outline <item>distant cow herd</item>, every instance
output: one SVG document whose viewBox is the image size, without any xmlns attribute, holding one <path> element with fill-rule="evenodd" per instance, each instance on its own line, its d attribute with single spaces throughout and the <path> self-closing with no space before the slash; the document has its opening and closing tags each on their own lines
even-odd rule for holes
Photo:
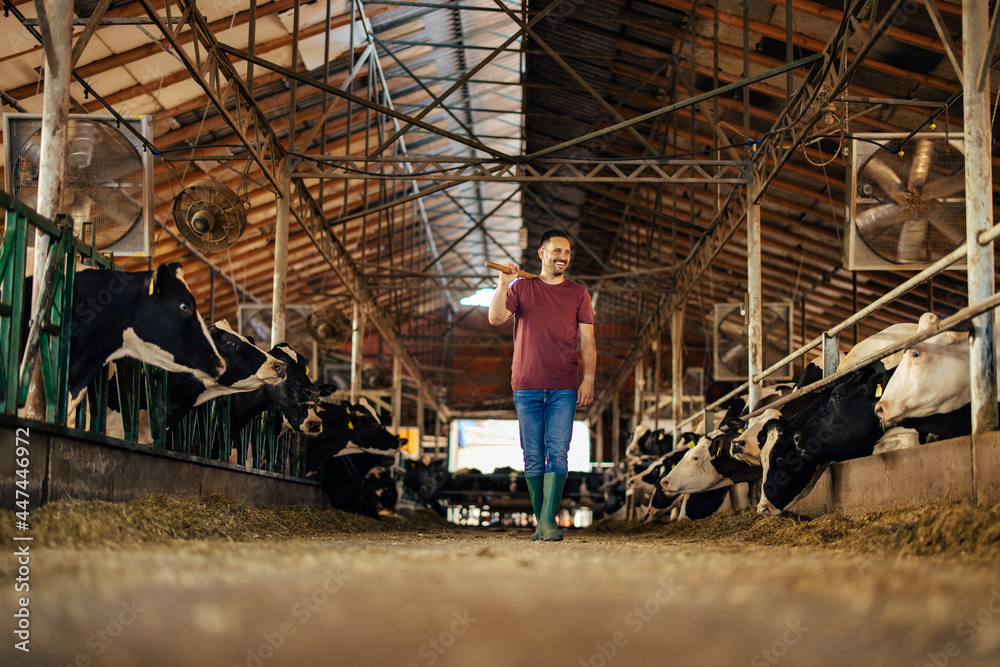
<svg viewBox="0 0 1000 667">
<path fill-rule="evenodd" d="M 810 491 L 830 463 L 963 435 L 971 431 L 968 333 L 944 332 L 845 376 L 840 381 L 769 409 L 768 404 L 823 377 L 817 366 L 808 366 L 795 386 L 768 387 L 754 417 L 748 419 L 745 399 L 735 399 L 718 418 L 718 428 L 706 433 L 685 433 L 677 444 L 666 432 L 639 426 L 625 450 L 628 468 L 606 478 L 581 477 L 577 497 L 603 501 L 603 516 L 622 516 L 627 497 L 644 520 L 701 518 L 737 505 L 756 503 L 758 513 L 769 517 L 787 510 Z M 172 435 L 188 412 L 214 398 L 230 394 L 230 431 L 234 448 L 237 433 L 265 410 L 277 414 L 274 429 L 291 429 L 305 436 L 307 471 L 318 475 L 333 507 L 377 518 L 380 508 L 395 508 L 399 485 L 414 498 L 442 514 L 441 493 L 457 483 L 440 462 L 409 462 L 404 470 L 395 465 L 401 441 L 383 426 L 383 417 L 372 405 L 330 401 L 334 387 L 317 385 L 309 378 L 305 358 L 284 342 L 265 351 L 221 321 L 208 327 L 199 315 L 179 264 L 171 263 L 150 272 L 123 272 L 93 269 L 78 272 L 74 284 L 69 373 L 70 409 L 81 403 L 91 382 L 110 363 L 127 356 L 167 370 L 166 429 Z M 937 318 L 928 312 L 915 324 L 897 324 L 856 345 L 841 361 L 842 368 L 916 332 L 937 327 Z M 478 491 L 518 494 L 523 481 L 514 471 L 475 479 Z M 121 430 L 120 401 L 112 392 L 108 401 L 108 434 Z M 140 442 L 151 442 L 149 431 L 140 429 Z"/>
</svg>

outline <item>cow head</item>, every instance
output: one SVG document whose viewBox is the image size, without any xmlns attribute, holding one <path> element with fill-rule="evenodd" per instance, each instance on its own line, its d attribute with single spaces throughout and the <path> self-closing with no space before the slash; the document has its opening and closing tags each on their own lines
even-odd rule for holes
<svg viewBox="0 0 1000 667">
<path fill-rule="evenodd" d="M 970 351 L 970 338 L 966 332 L 946 331 L 914 345 L 904 351 L 901 359 L 875 407 L 875 413 L 883 424 L 897 423 L 905 419 L 925 417 L 934 414 L 951 412 L 971 402 Z M 939 319 L 931 313 L 924 313 L 919 320 L 918 331 L 925 331 L 938 328 Z"/>
<path fill-rule="evenodd" d="M 270 354 L 276 359 L 285 363 L 286 369 L 286 376 L 283 383 L 268 388 L 270 397 L 279 405 L 278 410 L 290 410 L 294 407 L 303 404 L 315 405 L 319 397 L 319 388 L 309 379 L 307 360 L 286 343 L 281 343 L 270 349 Z"/>
<path fill-rule="evenodd" d="M 758 415 L 747 420 L 740 433 L 735 436 L 730 445 L 730 452 L 733 457 L 750 465 L 760 465 L 761 452 L 767 440 L 777 437 L 782 423 L 780 410 L 773 408 L 768 408 Z"/>
<path fill-rule="evenodd" d="M 723 481 L 723 477 L 712 464 L 713 458 L 718 455 L 724 433 L 719 429 L 710 434 L 702 437 L 698 444 L 685 452 L 683 456 L 673 469 L 661 480 L 660 485 L 664 492 L 674 494 L 699 492 L 710 488 Z"/>
<path fill-rule="evenodd" d="M 437 459 L 433 461 L 406 462 L 407 470 L 404 477 L 404 486 L 423 499 L 433 498 L 437 493 L 448 481 L 450 476 L 446 469 L 447 460 Z"/>
<path fill-rule="evenodd" d="M 318 408 L 307 404 L 300 404 L 280 412 L 284 425 L 293 430 L 301 432 L 308 435 L 319 435 L 323 430 L 323 421 L 318 412 Z"/>
<path fill-rule="evenodd" d="M 220 320 L 211 327 L 210 332 L 218 350 L 226 363 L 226 370 L 217 380 L 218 384 L 242 390 L 250 391 L 266 384 L 274 385 L 282 382 L 286 376 L 286 363 L 277 359 L 270 354 L 256 347 L 251 340 L 235 332 L 225 320 Z"/>
<path fill-rule="evenodd" d="M 195 300 L 184 279 L 180 263 L 169 263 L 149 274 L 144 283 L 145 293 L 137 298 L 128 326 L 123 333 L 123 348 L 119 356 L 132 356 L 142 361 L 171 371 L 191 373 L 197 377 L 205 380 L 217 378 L 225 372 L 226 366 L 195 306 Z"/>
</svg>

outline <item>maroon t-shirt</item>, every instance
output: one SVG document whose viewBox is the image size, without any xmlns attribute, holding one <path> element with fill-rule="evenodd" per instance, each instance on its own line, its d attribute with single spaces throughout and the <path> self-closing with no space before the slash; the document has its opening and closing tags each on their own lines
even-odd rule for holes
<svg viewBox="0 0 1000 667">
<path fill-rule="evenodd" d="M 517 279 L 509 286 L 506 301 L 506 309 L 514 314 L 514 351 L 511 382 L 513 390 L 542 389 L 577 389 L 579 384 L 577 351 L 579 323 L 594 324 L 594 314 L 589 293 L 584 286 L 566 279 L 556 285 L 550 285 L 539 279 Z"/>
</svg>

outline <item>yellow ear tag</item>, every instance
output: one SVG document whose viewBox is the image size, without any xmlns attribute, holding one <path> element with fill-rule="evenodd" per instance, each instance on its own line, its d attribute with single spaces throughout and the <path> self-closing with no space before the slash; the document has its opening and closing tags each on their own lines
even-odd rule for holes
<svg viewBox="0 0 1000 667">
<path fill-rule="evenodd" d="M 691 449 L 694 447 L 696 443 L 692 441 L 687 444 L 687 449 Z"/>
<path fill-rule="evenodd" d="M 664 434 L 663 433 L 659 433 L 658 438 L 658 440 L 662 440 L 664 438 Z"/>
<path fill-rule="evenodd" d="M 350 420 L 348 423 L 348 428 L 351 430 L 353 430 L 353 424 Z"/>
<path fill-rule="evenodd" d="M 882 386 L 881 384 L 877 384 L 875 392 L 875 398 L 879 398 L 882 396 L 883 390 Z"/>
<path fill-rule="evenodd" d="M 738 428 L 738 434 L 743 434 L 745 430 L 744 428 L 740 428 L 739 430 Z"/>
<path fill-rule="evenodd" d="M 155 279 L 151 278 L 149 286 L 149 295 L 151 296 L 154 294 L 155 290 Z"/>
</svg>

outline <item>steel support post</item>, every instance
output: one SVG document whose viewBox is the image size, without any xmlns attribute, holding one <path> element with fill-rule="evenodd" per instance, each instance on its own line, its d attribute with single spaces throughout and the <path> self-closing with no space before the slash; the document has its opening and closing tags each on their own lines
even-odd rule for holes
<svg viewBox="0 0 1000 667">
<path fill-rule="evenodd" d="M 824 376 L 828 376 L 835 372 L 839 363 L 839 335 L 831 335 L 827 332 L 822 333 L 822 347 L 823 369 Z"/>
<path fill-rule="evenodd" d="M 993 227 L 993 196 L 991 158 L 992 139 L 990 113 L 990 91 L 988 73 L 981 86 L 977 76 L 983 64 L 991 55 L 986 49 L 989 42 L 989 17 L 987 3 L 980 0 L 964 0 L 962 4 L 962 30 L 964 85 L 963 105 L 964 111 L 967 244 L 968 248 L 968 299 L 970 307 L 990 297 L 995 291 L 993 243 L 979 244 L 979 234 Z M 973 435 L 996 430 L 998 422 L 994 338 L 995 321 L 993 313 L 988 312 L 974 318 L 970 355 L 972 426 Z"/>
<path fill-rule="evenodd" d="M 682 305 L 671 314 L 670 334 L 672 357 L 672 417 L 674 425 L 673 430 L 673 441 L 676 446 L 680 441 L 680 424 L 683 418 L 683 329 L 684 309 Z"/>
<path fill-rule="evenodd" d="M 350 400 L 352 404 L 357 403 L 360 397 L 361 383 L 364 316 L 360 302 L 356 300 L 353 302 L 352 323 L 352 333 L 351 340 L 352 344 L 351 359 L 351 375 Z"/>
<path fill-rule="evenodd" d="M 748 187 L 751 191 L 747 209 L 747 241 L 748 253 L 747 260 L 748 282 L 747 304 L 748 318 L 747 344 L 748 348 L 749 392 L 748 409 L 753 410 L 760 401 L 762 381 L 753 379 L 761 372 L 763 365 L 762 336 L 761 257 L 760 239 L 761 228 L 760 205 L 756 200 L 752 180 Z"/>
<path fill-rule="evenodd" d="M 643 395 L 645 387 L 645 376 L 644 378 L 645 366 L 644 360 L 641 356 L 637 361 L 634 370 L 634 406 L 633 433 L 642 421 L 643 403 Z"/>
<path fill-rule="evenodd" d="M 612 411 L 611 444 L 611 458 L 614 465 L 615 472 L 617 472 L 617 466 L 620 460 L 620 421 L 621 417 L 620 398 L 620 392 L 616 389 L 613 394 L 613 399 L 611 403 Z"/>
<path fill-rule="evenodd" d="M 41 22 L 45 57 L 45 74 L 46 84 L 43 95 L 39 180 L 37 199 L 37 212 L 44 217 L 52 220 L 61 212 L 64 189 L 71 77 L 72 73 L 72 37 L 73 3 L 68 0 L 51 0 L 47 2 L 36 0 L 35 5 Z M 35 235 L 34 270 L 35 279 L 32 288 L 30 318 L 31 324 L 42 316 L 42 297 L 49 288 L 44 278 L 49 252 L 50 236 L 37 228 Z M 45 399 L 40 366 L 28 360 L 34 369 L 26 405 L 26 417 L 37 419 L 45 419 Z"/>
<path fill-rule="evenodd" d="M 276 217 L 272 306 L 271 347 L 285 341 L 286 315 L 285 309 L 286 303 L 288 236 L 289 232 L 291 187 L 290 183 L 288 158 L 284 157 L 280 162 L 278 168 L 278 177 L 279 189 L 276 193 Z"/>
<path fill-rule="evenodd" d="M 393 356 L 393 372 L 391 405 L 392 421 L 392 432 L 398 436 L 401 426 L 401 411 L 402 389 L 402 362 L 398 354 Z"/>
<path fill-rule="evenodd" d="M 654 355 L 654 376 L 653 380 L 654 384 L 654 402 L 655 408 L 653 418 L 653 430 L 659 430 L 659 424 L 661 389 L 662 357 L 661 345 L 659 340 L 653 342 L 652 348 Z"/>
</svg>

